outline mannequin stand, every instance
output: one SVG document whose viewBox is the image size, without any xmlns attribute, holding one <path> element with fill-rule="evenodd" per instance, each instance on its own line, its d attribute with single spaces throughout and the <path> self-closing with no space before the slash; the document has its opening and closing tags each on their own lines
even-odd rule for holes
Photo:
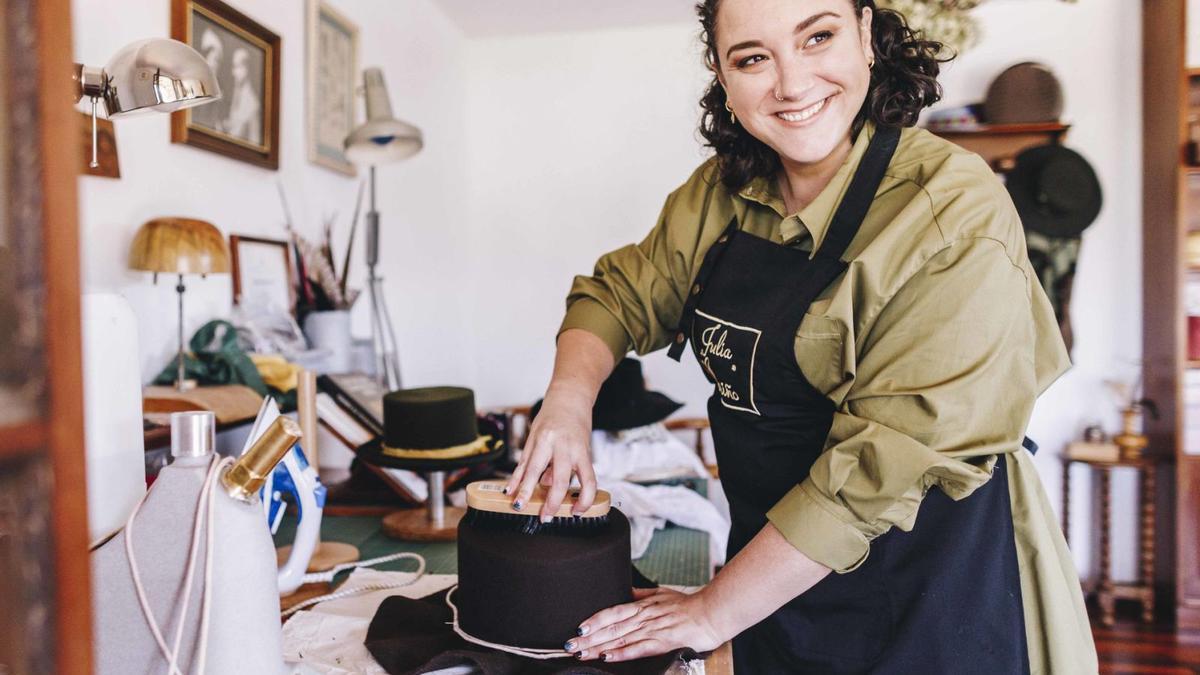
<svg viewBox="0 0 1200 675">
<path fill-rule="evenodd" d="M 382 521 L 382 531 L 392 538 L 411 541 L 456 541 L 458 523 L 465 514 L 465 509 L 446 505 L 444 492 L 445 478 L 445 471 L 432 471 L 425 474 L 428 487 L 428 498 L 426 507 L 422 509 L 400 510 L 385 516 Z"/>
</svg>

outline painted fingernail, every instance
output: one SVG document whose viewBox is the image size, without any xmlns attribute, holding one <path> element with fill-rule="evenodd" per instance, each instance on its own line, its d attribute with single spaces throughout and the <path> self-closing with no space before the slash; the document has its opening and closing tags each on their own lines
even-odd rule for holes
<svg viewBox="0 0 1200 675">
<path fill-rule="evenodd" d="M 589 628 L 586 626 L 579 626 L 577 629 L 577 635 L 582 636 L 586 636 L 589 632 Z"/>
<path fill-rule="evenodd" d="M 575 645 L 574 641 L 567 641 L 564 645 L 563 649 L 566 651 L 573 652 L 575 649 Z"/>
<path fill-rule="evenodd" d="M 609 653 L 606 652 L 601 654 L 600 659 L 605 662 L 608 662 L 611 658 Z"/>
<path fill-rule="evenodd" d="M 518 501 L 513 502 L 512 506 L 513 510 L 517 511 L 521 510 L 523 506 L 522 502 L 518 500 Z"/>
<path fill-rule="evenodd" d="M 584 660 L 586 657 L 586 651 L 582 651 L 574 655 L 579 660 Z"/>
<path fill-rule="evenodd" d="M 549 524 L 553 520 L 552 516 L 548 515 L 540 515 L 540 522 L 543 524 Z"/>
<path fill-rule="evenodd" d="M 502 490 L 502 494 L 506 495 L 509 493 L 509 489 L 508 487 L 504 487 Z"/>
</svg>

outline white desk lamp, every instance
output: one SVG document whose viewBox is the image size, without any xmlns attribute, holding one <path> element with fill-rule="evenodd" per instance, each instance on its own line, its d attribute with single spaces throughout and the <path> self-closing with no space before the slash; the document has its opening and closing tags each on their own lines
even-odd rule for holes
<svg viewBox="0 0 1200 675">
<path fill-rule="evenodd" d="M 348 158 L 355 163 L 369 166 L 370 182 L 370 210 L 367 215 L 367 264 L 369 272 L 369 293 L 371 304 L 373 346 L 375 351 L 378 381 L 390 390 L 399 389 L 401 384 L 395 334 L 383 296 L 382 279 L 376 272 L 379 249 L 379 213 L 376 207 L 376 165 L 404 160 L 418 153 L 423 147 L 423 133 L 415 126 L 394 118 L 382 72 L 379 68 L 366 68 L 363 75 L 366 104 L 367 121 L 349 134 L 344 141 L 344 147 Z"/>
</svg>

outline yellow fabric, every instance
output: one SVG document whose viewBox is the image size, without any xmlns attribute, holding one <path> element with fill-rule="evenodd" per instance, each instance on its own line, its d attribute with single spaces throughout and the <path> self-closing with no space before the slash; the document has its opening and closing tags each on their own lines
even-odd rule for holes
<svg viewBox="0 0 1200 675">
<path fill-rule="evenodd" d="M 770 520 L 798 550 L 838 572 L 852 571 L 868 557 L 872 540 L 892 528 L 912 529 L 923 494 L 935 484 L 956 500 L 967 496 L 988 480 L 999 456 L 1009 459 L 1014 520 L 1033 673 L 1096 672 L 1096 658 L 1075 570 L 1029 458 L 1020 446 L 1036 397 L 1070 366 L 1051 307 L 1030 265 L 1020 221 L 1003 186 L 981 158 L 921 129 L 906 129 L 861 230 L 845 255 L 850 268 L 811 305 L 796 334 L 796 361 L 808 380 L 837 406 L 825 451 L 804 479 L 767 514 Z M 575 278 L 561 330 L 580 327 L 601 337 L 619 359 L 632 347 L 641 355 L 667 346 L 674 337 L 687 292 L 704 254 L 735 215 L 746 233 L 811 251 L 818 247 L 875 129 L 868 123 L 832 182 L 798 214 L 787 213 L 775 181 L 759 179 L 733 195 L 718 183 L 713 160 L 701 165 L 686 183 L 668 197 L 656 226 L 640 244 L 627 246 L 601 257 L 592 275 Z"/>
<path fill-rule="evenodd" d="M 283 392 L 287 392 L 296 389 L 298 385 L 298 375 L 302 368 L 289 362 L 283 357 L 279 355 L 268 355 L 249 353 L 249 357 L 254 364 L 265 384 Z"/>
<path fill-rule="evenodd" d="M 438 449 L 402 449 L 383 446 L 381 452 L 385 455 L 398 458 L 419 459 L 454 459 L 487 453 L 490 449 L 491 436 L 481 436 L 469 443 L 451 447 Z"/>
</svg>

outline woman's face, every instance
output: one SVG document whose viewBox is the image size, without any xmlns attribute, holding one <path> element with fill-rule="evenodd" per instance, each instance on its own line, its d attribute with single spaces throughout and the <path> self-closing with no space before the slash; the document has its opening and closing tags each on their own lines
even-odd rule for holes
<svg viewBox="0 0 1200 675">
<path fill-rule="evenodd" d="M 829 156 L 840 144 L 849 142 L 849 130 L 867 95 L 870 78 L 868 62 L 871 57 L 871 10 L 864 7 L 861 18 L 857 16 L 850 0 L 722 0 L 716 20 L 716 36 L 719 61 L 718 74 L 737 119 L 755 137 L 776 151 L 787 164 L 815 164 Z"/>
</svg>

